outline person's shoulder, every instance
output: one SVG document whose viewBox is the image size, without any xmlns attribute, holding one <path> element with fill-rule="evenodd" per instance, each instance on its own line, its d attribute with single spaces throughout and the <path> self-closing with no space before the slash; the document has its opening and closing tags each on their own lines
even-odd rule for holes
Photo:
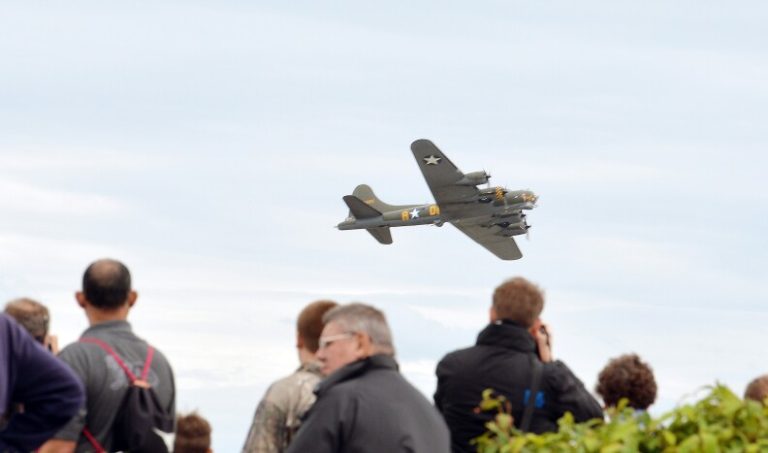
<svg viewBox="0 0 768 453">
<path fill-rule="evenodd" d="M 440 361 L 451 361 L 460 359 L 467 356 L 475 354 L 483 346 L 474 345 L 469 346 L 454 350 L 446 354 Z"/>
<path fill-rule="evenodd" d="M 286 388 L 307 387 L 313 388 L 321 380 L 321 376 L 315 373 L 314 373 L 301 369 L 276 381 L 273 385 L 279 388 L 288 387 Z"/>
<path fill-rule="evenodd" d="M 7 315 L 4 313 L 0 313 L 0 329 L 7 330 L 5 329 L 9 329 L 13 328 L 11 327 L 14 323 L 15 322 L 11 321 L 11 317 Z"/>
<path fill-rule="evenodd" d="M 455 350 L 446 354 L 438 363 L 437 370 L 439 373 L 441 370 L 462 368 L 467 361 L 471 361 L 477 358 L 480 351 L 483 347 L 476 345 L 471 346 Z"/>
<path fill-rule="evenodd" d="M 170 367 L 170 363 L 166 355 L 159 349 L 150 343 L 147 343 L 147 345 L 152 347 L 153 351 L 153 361 L 157 360 L 158 361 L 163 363 Z"/>
<path fill-rule="evenodd" d="M 366 393 L 366 389 L 368 386 L 366 375 L 362 375 L 334 383 L 333 385 L 326 388 L 324 392 L 322 392 L 322 398 L 329 400 L 343 400 L 356 398 L 358 396 Z"/>
<path fill-rule="evenodd" d="M 98 348 L 98 346 L 82 342 L 78 340 L 74 342 L 67 345 L 59 352 L 58 357 L 66 362 L 66 361 L 80 357 L 85 357 L 90 349 Z"/>
<path fill-rule="evenodd" d="M 566 391 L 575 385 L 578 381 L 576 377 L 564 362 L 556 360 L 551 362 L 543 363 L 543 378 L 549 387 L 557 391 Z"/>
<path fill-rule="evenodd" d="M 0 337 L 3 345 L 13 345 L 11 344 L 27 341 L 28 335 L 23 334 L 23 328 L 16 323 L 11 317 L 3 313 L 0 313 Z"/>
<path fill-rule="evenodd" d="M 347 398 L 352 399 L 369 397 L 375 394 L 385 393 L 393 388 L 391 386 L 410 385 L 400 372 L 394 369 L 373 369 L 336 383 L 332 386 L 328 388 L 326 393 L 336 398 Z"/>
<path fill-rule="evenodd" d="M 317 374 L 299 370 L 289 375 L 274 381 L 267 390 L 266 397 L 273 401 L 280 400 L 284 400 L 297 393 L 311 393 L 321 379 Z"/>
</svg>

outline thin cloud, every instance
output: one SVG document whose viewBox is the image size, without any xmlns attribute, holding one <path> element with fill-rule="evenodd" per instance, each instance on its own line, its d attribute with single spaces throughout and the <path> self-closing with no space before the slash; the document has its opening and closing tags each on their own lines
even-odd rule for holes
<svg viewBox="0 0 768 453">
<path fill-rule="evenodd" d="M 0 173 L 32 172 L 37 175 L 48 172 L 60 173 L 74 171 L 110 171 L 108 169 L 133 170 L 170 162 L 168 156 L 136 153 L 135 150 L 115 149 L 101 147 L 97 148 L 70 145 L 32 145 L 24 143 L 20 145 L 0 144 Z"/>
<path fill-rule="evenodd" d="M 7 180 L 0 180 L 0 208 L 5 215 L 38 214 L 55 216 L 68 215 L 80 216 L 111 215 L 123 212 L 128 208 L 125 204 L 114 198 L 98 194 L 73 192 L 51 189 L 36 185 Z"/>
</svg>

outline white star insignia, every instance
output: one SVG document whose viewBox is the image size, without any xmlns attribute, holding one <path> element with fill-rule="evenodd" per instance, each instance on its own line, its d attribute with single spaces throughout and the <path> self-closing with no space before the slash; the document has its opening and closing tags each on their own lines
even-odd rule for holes
<svg viewBox="0 0 768 453">
<path fill-rule="evenodd" d="M 435 165 L 439 164 L 442 159 L 441 157 L 433 155 L 431 155 L 424 158 L 423 159 L 426 165 Z"/>
<path fill-rule="evenodd" d="M 415 208 L 410 212 L 411 218 L 412 219 L 414 219 L 419 217 L 419 212 L 417 208 Z"/>
</svg>

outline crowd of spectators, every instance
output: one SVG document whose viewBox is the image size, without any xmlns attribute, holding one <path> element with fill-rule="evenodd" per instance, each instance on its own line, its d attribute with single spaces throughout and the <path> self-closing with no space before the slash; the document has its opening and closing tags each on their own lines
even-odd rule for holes
<svg viewBox="0 0 768 453">
<path fill-rule="evenodd" d="M 486 326 L 479 333 L 475 344 L 446 354 L 436 367 L 437 389 L 431 402 L 399 373 L 392 334 L 383 311 L 360 302 L 341 305 L 327 299 L 311 303 L 300 312 L 296 326 L 297 370 L 272 384 L 258 404 L 242 451 L 246 453 L 303 452 L 475 452 L 472 440 L 483 433 L 492 415 L 477 409 L 483 392 L 489 388 L 508 402 L 514 425 L 524 432 L 540 433 L 557 430 L 557 420 L 569 411 L 577 422 L 604 418 L 603 409 L 623 404 L 643 412 L 656 400 L 657 387 L 652 368 L 634 353 L 612 358 L 598 376 L 595 392 L 603 399 L 601 405 L 563 361 L 554 359 L 551 330 L 541 317 L 545 304 L 544 291 L 528 280 L 518 277 L 503 282 L 494 292 Z M 109 451 L 211 453 L 211 425 L 197 413 L 175 414 L 176 389 L 173 371 L 164 354 L 134 333 L 127 319 L 138 298 L 127 267 L 117 260 L 101 259 L 87 267 L 76 299 L 90 324 L 78 341 L 59 352 L 55 336 L 49 335 L 49 312 L 43 304 L 27 298 L 11 300 L 0 317 L 0 452 L 104 452 Z M 768 395 L 768 375 L 758 377 L 748 385 L 743 397 L 764 403 Z"/>
</svg>

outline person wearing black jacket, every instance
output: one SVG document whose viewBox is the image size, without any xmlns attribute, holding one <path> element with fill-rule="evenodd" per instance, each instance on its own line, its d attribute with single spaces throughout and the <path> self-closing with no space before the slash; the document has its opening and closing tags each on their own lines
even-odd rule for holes
<svg viewBox="0 0 768 453">
<path fill-rule="evenodd" d="M 327 312 L 323 319 L 325 323 L 317 354 L 327 378 L 320 383 L 315 391 L 318 399 L 311 408 L 288 449 L 288 453 L 363 453 L 376 452 L 399 453 L 446 453 L 450 451 L 449 432 L 441 416 L 423 395 L 402 377 L 395 360 L 390 332 L 383 314 L 375 308 L 361 304 L 351 304 L 337 307 Z"/>
<path fill-rule="evenodd" d="M 491 323 L 480 332 L 475 346 L 449 353 L 439 362 L 436 372 L 438 383 L 434 397 L 436 406 L 443 415 L 451 433 L 451 448 L 454 453 L 477 451 L 470 441 L 484 433 L 486 423 L 492 419 L 494 413 L 475 411 L 484 390 L 490 388 L 510 402 L 515 426 L 529 432 L 540 433 L 557 430 L 557 420 L 567 412 L 571 412 L 577 422 L 604 417 L 600 405 L 579 380 L 564 363 L 552 359 L 549 333 L 539 317 L 544 305 L 543 294 L 538 287 L 525 279 L 518 277 L 505 282 L 495 290 L 490 315 Z M 526 406 L 532 406 L 527 417 Z"/>
</svg>

